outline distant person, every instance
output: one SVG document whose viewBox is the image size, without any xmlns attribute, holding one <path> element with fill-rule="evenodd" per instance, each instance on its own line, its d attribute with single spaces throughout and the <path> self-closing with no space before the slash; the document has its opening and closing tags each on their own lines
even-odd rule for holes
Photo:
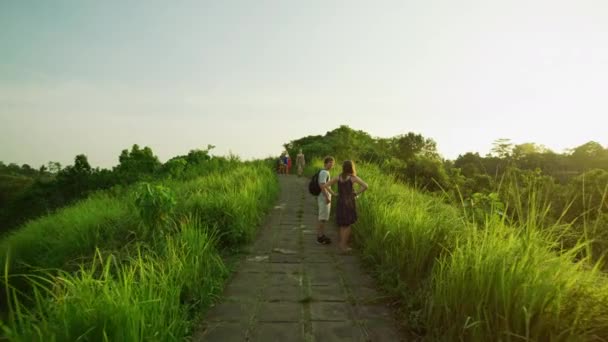
<svg viewBox="0 0 608 342">
<path fill-rule="evenodd" d="M 317 239 L 317 243 L 326 245 L 331 243 L 331 239 L 324 234 L 325 223 L 329 220 L 331 204 L 331 196 L 334 194 L 330 187 L 325 184 L 331 180 L 329 171 L 333 168 L 335 161 L 333 157 L 329 156 L 324 158 L 324 168 L 319 172 L 318 179 L 318 183 L 321 189 L 321 192 L 317 198 L 318 208 L 318 218 Z"/>
<path fill-rule="evenodd" d="M 282 155 L 283 169 L 283 174 L 287 174 L 287 167 L 289 160 L 288 154 L 285 151 Z"/>
<path fill-rule="evenodd" d="M 285 173 L 290 174 L 290 172 L 292 165 L 292 160 L 289 155 L 288 153 L 287 156 L 287 172 Z"/>
<path fill-rule="evenodd" d="M 304 154 L 302 153 L 302 149 L 300 149 L 299 152 L 296 157 L 296 164 L 298 177 L 301 177 L 306 163 Z"/>
<path fill-rule="evenodd" d="M 278 170 L 278 174 L 283 174 L 285 166 L 283 160 L 284 160 L 284 156 L 282 154 L 278 159 L 277 164 Z"/>
<path fill-rule="evenodd" d="M 340 228 L 340 249 L 344 252 L 348 252 L 352 249 L 347 245 L 351 234 L 351 225 L 357 222 L 357 215 L 355 199 L 360 194 L 367 190 L 368 186 L 361 178 L 357 177 L 356 172 L 355 165 L 353 161 L 348 160 L 343 163 L 341 174 L 330 181 L 325 183 L 321 188 L 329 189 L 333 184 L 338 183 L 338 199 L 336 215 L 337 224 Z M 359 184 L 359 192 L 355 191 L 353 186 L 355 183 Z"/>
</svg>

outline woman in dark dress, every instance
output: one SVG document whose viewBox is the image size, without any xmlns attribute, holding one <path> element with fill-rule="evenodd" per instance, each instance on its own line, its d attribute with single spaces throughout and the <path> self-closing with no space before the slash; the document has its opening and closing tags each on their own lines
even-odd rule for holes
<svg viewBox="0 0 608 342">
<path fill-rule="evenodd" d="M 347 159 L 343 164 L 343 169 L 341 174 L 323 185 L 327 189 L 337 182 L 338 186 L 338 199 L 336 215 L 337 223 L 340 228 L 340 249 L 346 253 L 352 249 L 348 246 L 348 242 L 351 232 L 351 225 L 357 221 L 357 214 L 355 200 L 356 196 L 367 190 L 368 186 L 363 180 L 357 177 L 354 162 Z M 359 184 L 359 192 L 355 191 L 353 186 L 355 183 Z"/>
</svg>

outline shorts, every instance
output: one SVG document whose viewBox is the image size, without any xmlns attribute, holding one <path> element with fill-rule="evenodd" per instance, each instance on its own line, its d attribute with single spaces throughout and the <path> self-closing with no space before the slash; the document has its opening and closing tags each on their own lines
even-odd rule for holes
<svg viewBox="0 0 608 342">
<path fill-rule="evenodd" d="M 330 216 L 330 213 L 331 203 L 326 203 L 325 195 L 321 194 L 317 196 L 318 212 L 318 220 L 321 221 L 328 221 Z"/>
</svg>

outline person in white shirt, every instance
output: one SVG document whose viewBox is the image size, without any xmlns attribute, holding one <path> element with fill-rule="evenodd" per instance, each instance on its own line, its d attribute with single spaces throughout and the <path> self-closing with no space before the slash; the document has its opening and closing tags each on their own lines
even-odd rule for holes
<svg viewBox="0 0 608 342">
<path fill-rule="evenodd" d="M 329 220 L 331 204 L 331 197 L 334 193 L 330 187 L 324 187 L 325 183 L 329 182 L 331 178 L 329 171 L 333 168 L 335 161 L 334 157 L 328 156 L 324 158 L 324 169 L 319 172 L 318 183 L 321 189 L 321 193 L 317 196 L 318 208 L 318 218 L 317 239 L 317 243 L 326 245 L 331 243 L 331 239 L 324 235 L 325 223 Z"/>
</svg>

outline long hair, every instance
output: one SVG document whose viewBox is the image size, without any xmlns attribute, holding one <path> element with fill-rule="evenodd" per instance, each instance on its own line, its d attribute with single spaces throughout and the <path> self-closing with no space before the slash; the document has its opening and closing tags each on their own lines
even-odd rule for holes
<svg viewBox="0 0 608 342">
<path fill-rule="evenodd" d="M 343 162 L 342 169 L 342 177 L 344 178 L 348 176 L 356 176 L 356 170 L 354 162 L 350 160 L 347 160 Z"/>
</svg>

